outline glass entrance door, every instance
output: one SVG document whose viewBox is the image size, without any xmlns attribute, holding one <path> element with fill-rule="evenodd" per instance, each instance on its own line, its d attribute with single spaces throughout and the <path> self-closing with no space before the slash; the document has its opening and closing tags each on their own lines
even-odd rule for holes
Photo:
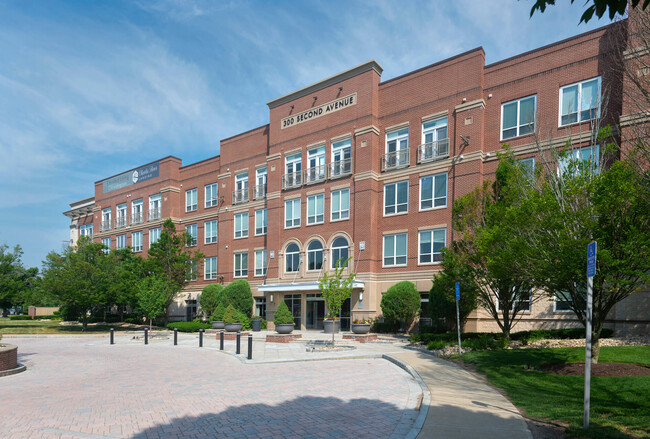
<svg viewBox="0 0 650 439">
<path fill-rule="evenodd" d="M 284 296 L 284 300 L 294 317 L 294 321 L 296 330 L 300 330 L 301 326 L 301 294 L 288 294 Z"/>
<path fill-rule="evenodd" d="M 349 297 L 343 303 L 341 308 L 340 321 L 340 327 L 341 331 L 350 331 L 351 308 L 350 310 L 351 302 Z"/>
<path fill-rule="evenodd" d="M 325 311 L 325 303 L 320 294 L 307 294 L 306 311 L 306 329 L 316 329 L 320 330 L 324 329 L 323 323 Z"/>
</svg>

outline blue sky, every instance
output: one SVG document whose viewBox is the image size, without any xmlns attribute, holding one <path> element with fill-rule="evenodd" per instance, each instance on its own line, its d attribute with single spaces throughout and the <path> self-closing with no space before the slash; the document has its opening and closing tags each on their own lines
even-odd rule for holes
<svg viewBox="0 0 650 439">
<path fill-rule="evenodd" d="M 38 266 L 50 250 L 60 251 L 69 234 L 69 220 L 62 214 L 72 202 L 93 195 L 95 181 L 168 155 L 179 156 L 185 165 L 219 154 L 219 140 L 268 122 L 268 101 L 374 58 L 384 67 L 384 80 L 483 45 L 488 64 L 610 23 L 604 19 L 578 25 L 583 2 L 571 5 L 566 1 L 528 19 L 532 0 L 380 1 L 210 1 L 152 0 L 110 1 L 0 0 L 0 243 L 23 246 L 25 266 Z"/>
</svg>

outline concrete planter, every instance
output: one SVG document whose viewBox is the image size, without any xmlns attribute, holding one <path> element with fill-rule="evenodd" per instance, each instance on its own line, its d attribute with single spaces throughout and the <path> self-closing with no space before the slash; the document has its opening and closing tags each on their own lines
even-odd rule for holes
<svg viewBox="0 0 650 439">
<path fill-rule="evenodd" d="M 212 328 L 215 329 L 224 329 L 225 323 L 222 321 L 213 321 L 212 324 Z"/>
<path fill-rule="evenodd" d="M 242 328 L 242 323 L 240 322 L 236 323 L 225 323 L 225 330 L 228 332 L 240 332 Z"/>
<path fill-rule="evenodd" d="M 339 333 L 340 329 L 340 320 L 325 320 L 323 321 L 324 327 L 324 332 L 329 334 L 336 333 L 334 334 Z"/>
<path fill-rule="evenodd" d="M 368 334 L 370 330 L 370 324 L 358 324 L 352 323 L 351 325 L 351 329 L 354 334 Z"/>
<path fill-rule="evenodd" d="M 279 334 L 290 334 L 294 329 L 294 324 L 278 324 L 274 326 L 276 330 Z"/>
<path fill-rule="evenodd" d="M 257 319 L 253 319 L 255 320 L 252 320 L 252 329 L 254 332 L 258 332 L 261 331 L 261 320 Z"/>
</svg>

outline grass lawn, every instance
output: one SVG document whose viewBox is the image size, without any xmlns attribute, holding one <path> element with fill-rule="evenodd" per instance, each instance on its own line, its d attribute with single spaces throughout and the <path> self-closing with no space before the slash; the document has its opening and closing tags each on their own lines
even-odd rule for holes
<svg viewBox="0 0 650 439">
<path fill-rule="evenodd" d="M 0 334 L 78 334 L 82 332 L 82 325 L 60 325 L 61 320 L 12 320 L 0 317 Z M 88 324 L 86 333 L 108 332 L 112 326 L 117 331 L 130 330 L 137 329 L 131 326 L 122 326 L 119 324 Z M 153 328 L 154 330 L 161 328 Z"/>
<path fill-rule="evenodd" d="M 582 431 L 583 416 L 584 376 L 565 376 L 525 369 L 525 365 L 537 366 L 545 363 L 584 362 L 584 348 L 549 348 L 545 349 L 494 350 L 471 352 L 463 355 L 463 361 L 475 364 L 480 372 L 485 374 L 492 384 L 503 389 L 514 403 L 530 417 L 561 422 L 569 424 L 568 436 L 603 438 L 650 437 L 650 377 L 591 377 L 591 394 L 590 431 Z M 630 347 L 601 347 L 599 362 L 613 362 L 636 363 L 650 366 L 650 346 Z"/>
</svg>

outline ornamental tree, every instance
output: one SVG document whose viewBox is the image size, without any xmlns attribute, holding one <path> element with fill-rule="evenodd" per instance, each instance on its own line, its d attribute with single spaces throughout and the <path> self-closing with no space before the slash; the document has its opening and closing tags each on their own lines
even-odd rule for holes
<svg viewBox="0 0 650 439">
<path fill-rule="evenodd" d="M 343 302 L 350 297 L 357 273 L 351 272 L 345 276 L 343 272 L 347 267 L 348 263 L 351 258 L 347 258 L 344 263 L 336 263 L 337 267 L 332 274 L 325 272 L 318 280 L 319 288 L 326 303 L 328 314 L 327 318 L 336 321 L 339 317 Z M 332 347 L 334 347 L 334 329 L 332 332 Z"/>
<path fill-rule="evenodd" d="M 149 321 L 149 328 L 151 331 L 153 319 L 166 312 L 166 293 L 167 287 L 165 279 L 159 276 L 152 275 L 144 278 L 138 283 L 138 287 L 137 298 L 138 308 Z"/>
</svg>

